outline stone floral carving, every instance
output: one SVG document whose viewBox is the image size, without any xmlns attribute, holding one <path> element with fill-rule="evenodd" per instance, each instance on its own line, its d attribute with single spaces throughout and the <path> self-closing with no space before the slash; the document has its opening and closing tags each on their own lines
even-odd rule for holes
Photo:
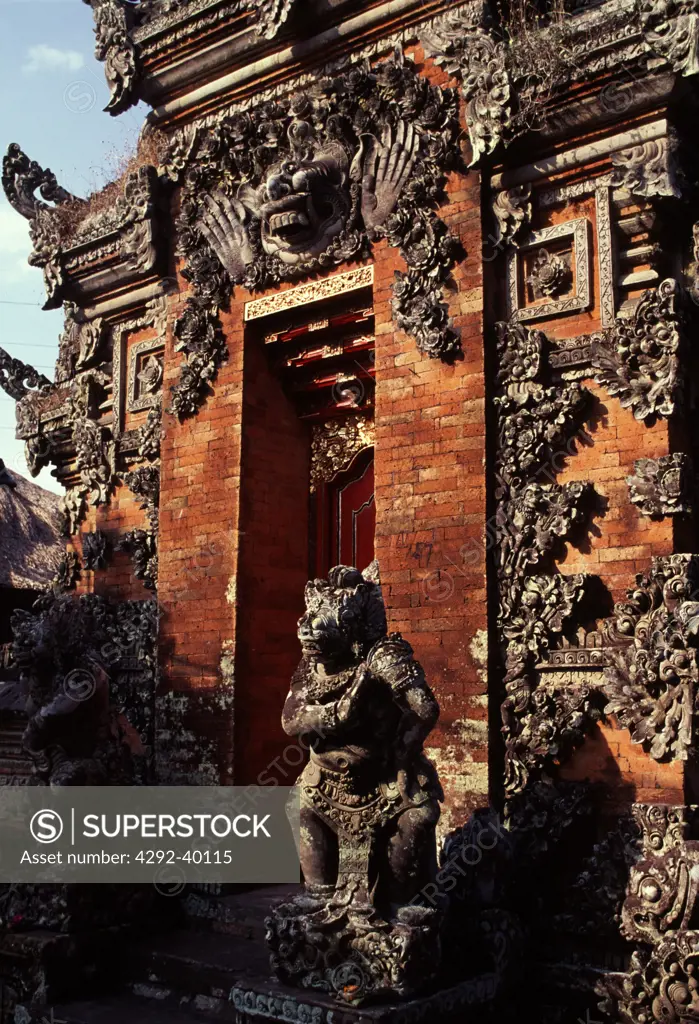
<svg viewBox="0 0 699 1024">
<path fill-rule="evenodd" d="M 631 1024 L 641 1021 L 680 1024 L 699 1020 L 699 989 L 696 976 L 699 969 L 699 932 L 693 929 L 697 895 L 697 876 L 699 872 L 699 842 L 688 837 L 690 808 L 681 806 L 634 804 L 631 809 L 642 834 L 642 854 L 632 866 L 621 914 L 621 931 L 625 938 L 637 944 L 626 974 L 611 975 L 596 984 L 596 992 L 601 998 L 600 1006 L 613 1020 Z"/>
<path fill-rule="evenodd" d="M 415 335 L 419 348 L 432 356 L 453 357 L 459 346 L 440 292 L 453 267 L 457 245 L 432 210 L 455 155 L 451 143 L 456 127 L 455 93 L 431 86 L 401 54 L 372 68 L 362 64 L 321 80 L 313 94 L 297 94 L 234 114 L 211 128 L 184 129 L 172 142 L 165 168 L 173 179 L 184 181 L 178 229 L 179 248 L 186 260 L 184 273 L 195 292 L 174 328 L 179 348 L 186 356 L 181 379 L 174 389 L 172 407 L 179 416 L 190 415 L 201 404 L 226 352 L 217 313 L 228 302 L 232 283 L 259 289 L 366 254 L 369 239 L 384 236 L 401 251 L 409 270 L 396 276 L 394 307 L 398 324 Z"/>
<path fill-rule="evenodd" d="M 446 14 L 435 22 L 422 39 L 426 56 L 431 57 L 450 74 L 458 74 L 462 80 L 462 89 L 467 106 L 466 115 L 472 151 L 471 167 L 485 155 L 491 154 L 501 142 L 508 139 L 512 114 L 512 89 L 507 64 L 507 49 L 505 44 L 488 30 L 484 4 L 472 3 Z"/>
<path fill-rule="evenodd" d="M 612 619 L 604 626 L 613 664 L 605 669 L 604 693 L 607 699 L 605 714 L 614 714 L 622 725 L 630 730 L 633 741 L 642 744 L 655 760 L 687 759 L 695 744 L 696 691 L 699 674 L 697 659 L 697 632 L 699 628 L 699 602 L 689 599 L 697 593 L 697 564 L 695 556 L 678 554 L 653 559 L 650 572 L 638 575 L 636 587 L 628 591 L 628 601 L 617 603 Z"/>
<path fill-rule="evenodd" d="M 666 61 L 675 71 L 679 71 L 685 77 L 699 72 L 699 15 L 693 0 L 641 0 L 639 7 L 640 22 L 645 42 L 649 49 Z"/>
<path fill-rule="evenodd" d="M 615 326 L 593 337 L 591 355 L 595 379 L 614 396 L 618 396 L 623 407 L 631 409 L 636 419 L 644 421 L 653 415 L 672 416 L 680 407 L 684 377 L 681 356 L 685 320 L 680 304 L 679 287 L 673 279 L 667 279 L 656 288 L 644 292 L 631 318 L 617 318 Z"/>
<path fill-rule="evenodd" d="M 678 176 L 671 139 L 665 138 L 646 141 L 630 148 L 612 153 L 611 160 L 613 169 L 612 176 L 612 186 L 629 191 L 632 195 L 646 197 L 681 197 L 681 191 L 678 184 Z"/>
<path fill-rule="evenodd" d="M 76 551 L 72 549 L 68 549 L 58 564 L 56 574 L 51 583 L 51 589 L 57 593 L 62 593 L 74 589 L 81 575 L 81 566 L 80 559 Z"/>
<path fill-rule="evenodd" d="M 119 548 L 129 552 L 132 558 L 136 578 L 141 580 L 147 589 L 156 590 L 158 573 L 158 536 L 159 514 L 160 472 L 158 465 L 143 465 L 124 475 L 124 481 L 131 491 L 141 499 L 141 509 L 145 510 L 149 524 L 147 530 L 135 529 L 128 532 L 119 543 Z"/>
<path fill-rule="evenodd" d="M 398 634 L 386 634 L 385 610 L 378 583 L 354 569 L 338 565 L 325 580 L 315 580 L 306 585 L 306 612 L 298 624 L 303 654 L 282 714 L 285 732 L 311 740 L 311 760 L 298 781 L 301 789 L 301 858 L 306 890 L 292 901 L 279 905 L 267 922 L 273 969 L 282 980 L 331 992 L 350 1004 L 383 996 L 403 996 L 419 990 L 434 977 L 440 958 L 438 933 L 441 916 L 435 908 L 410 905 L 436 869 L 435 834 L 441 791 L 435 770 L 422 751 L 423 742 L 438 718 L 438 707 L 409 644 Z M 311 945 L 318 967 L 309 967 L 303 952 Z M 343 965 L 345 984 L 334 983 L 335 965 Z"/>
<path fill-rule="evenodd" d="M 134 576 L 143 582 L 145 588 L 151 590 L 157 590 L 158 563 L 157 546 L 157 536 L 149 530 L 135 529 L 126 533 L 123 538 L 119 541 L 118 548 L 129 553 L 132 559 Z"/>
<path fill-rule="evenodd" d="M 82 0 L 92 8 L 95 22 L 95 58 L 105 64 L 105 74 L 110 92 L 110 100 L 105 110 L 113 115 L 120 114 L 134 104 L 137 98 L 134 93 L 138 76 L 136 49 L 130 36 L 132 5 L 121 0 Z"/>
<path fill-rule="evenodd" d="M 93 571 L 106 568 L 110 552 L 109 540 L 103 531 L 97 530 L 81 534 L 82 550 L 82 559 L 84 568 L 88 570 Z"/>
<path fill-rule="evenodd" d="M 627 478 L 631 502 L 639 507 L 642 513 L 651 518 L 660 518 L 664 516 L 691 512 L 692 483 L 691 464 L 687 455 L 683 453 L 675 453 L 656 459 L 639 459 L 634 462 L 635 475 Z"/>
<path fill-rule="evenodd" d="M 0 388 L 14 400 L 19 401 L 31 392 L 45 393 L 53 387 L 51 381 L 32 367 L 32 366 L 10 356 L 4 349 L 0 348 Z"/>
<path fill-rule="evenodd" d="M 267 39 L 273 39 L 279 31 L 288 18 L 296 0 L 257 0 L 256 7 L 258 15 L 257 32 Z"/>
<path fill-rule="evenodd" d="M 579 482 L 562 485 L 538 482 L 538 476 L 551 476 L 550 467 L 582 426 L 589 408 L 590 393 L 576 384 L 548 388 L 541 382 L 546 338 L 543 332 L 514 324 L 498 324 L 499 392 L 495 399 L 497 413 L 496 496 L 499 502 L 494 522 L 499 593 L 499 628 L 505 672 L 506 697 L 501 708 L 506 749 L 506 791 L 510 798 L 524 789 L 531 774 L 581 741 L 588 726 L 599 714 L 593 692 L 586 686 L 557 687 L 536 686 L 534 667 L 571 620 L 587 586 L 585 575 L 541 574 L 541 569 L 550 569 L 553 552 L 586 521 L 592 494 L 591 485 Z"/>
<path fill-rule="evenodd" d="M 498 234 L 495 240 L 495 244 L 509 244 L 529 225 L 531 218 L 531 184 L 523 184 L 497 193 L 493 202 L 493 210 L 498 224 Z"/>
<path fill-rule="evenodd" d="M 145 422 L 136 432 L 136 446 L 139 457 L 152 461 L 159 458 L 160 452 L 160 444 L 162 425 L 162 410 L 160 404 L 159 406 L 150 409 Z"/>
<path fill-rule="evenodd" d="M 558 295 L 565 291 L 572 280 L 571 268 L 562 257 L 554 253 L 550 253 L 544 248 L 539 248 L 532 262 L 530 275 L 527 280 L 533 290 L 536 297 L 544 296 L 551 297 Z"/>
</svg>

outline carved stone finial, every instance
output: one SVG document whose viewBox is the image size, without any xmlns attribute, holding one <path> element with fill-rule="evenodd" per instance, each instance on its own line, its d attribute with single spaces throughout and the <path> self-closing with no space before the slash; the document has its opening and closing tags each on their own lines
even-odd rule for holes
<svg viewBox="0 0 699 1024">
<path fill-rule="evenodd" d="M 49 391 L 53 386 L 51 381 L 32 367 L 32 366 L 10 356 L 4 349 L 0 348 L 0 388 L 14 400 L 19 401 L 29 394 Z"/>
<path fill-rule="evenodd" d="M 44 169 L 35 161 L 31 161 L 16 143 L 11 143 L 3 160 L 2 181 L 3 189 L 8 200 L 15 210 L 28 220 L 33 220 L 39 208 L 45 205 L 36 198 L 35 193 L 38 189 L 43 199 L 56 204 L 74 200 L 74 196 L 58 185 L 55 175 L 48 168 Z"/>
<path fill-rule="evenodd" d="M 306 584 L 306 612 L 298 626 L 303 654 L 284 708 L 282 723 L 287 734 L 311 740 L 310 762 L 300 777 L 301 805 L 300 857 L 305 880 L 305 893 L 275 908 L 267 923 L 273 968 L 281 980 L 334 993 L 353 1005 L 372 998 L 409 995 L 431 982 L 439 966 L 439 910 L 418 904 L 418 896 L 436 868 L 435 834 L 441 791 L 434 767 L 423 754 L 423 742 L 437 721 L 438 706 L 409 644 L 397 633 L 387 635 L 385 610 L 379 586 L 352 567 L 337 566 L 324 578 Z M 317 955 L 311 966 L 302 954 L 310 943 Z"/>
<path fill-rule="evenodd" d="M 641 459 L 634 461 L 635 475 L 627 478 L 631 502 L 639 507 L 642 514 L 652 518 L 691 512 L 692 483 L 691 474 L 691 463 L 687 455 L 682 453 L 674 453 L 657 459 Z"/>
</svg>

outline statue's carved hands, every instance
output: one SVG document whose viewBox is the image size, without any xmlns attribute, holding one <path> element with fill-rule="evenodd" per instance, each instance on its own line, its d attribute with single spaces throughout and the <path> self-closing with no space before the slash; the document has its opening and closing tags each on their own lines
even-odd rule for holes
<svg viewBox="0 0 699 1024">
<path fill-rule="evenodd" d="M 369 136 L 368 148 L 363 158 L 361 211 L 365 226 L 371 235 L 384 225 L 397 203 L 402 189 L 412 170 L 418 152 L 420 139 L 413 125 L 400 121 L 395 129 L 385 126 L 380 143 L 374 136 Z M 360 159 L 364 145 L 364 135 Z"/>
<path fill-rule="evenodd" d="M 255 261 L 245 222 L 248 212 L 239 200 L 218 193 L 213 196 L 206 196 L 206 209 L 199 222 L 199 228 L 234 283 L 238 283 L 244 280 L 246 269 Z"/>
<path fill-rule="evenodd" d="M 371 673 L 363 662 L 357 669 L 354 680 L 344 695 L 337 701 L 336 710 L 336 722 L 342 726 L 353 726 L 358 718 L 363 697 L 371 678 Z"/>
</svg>

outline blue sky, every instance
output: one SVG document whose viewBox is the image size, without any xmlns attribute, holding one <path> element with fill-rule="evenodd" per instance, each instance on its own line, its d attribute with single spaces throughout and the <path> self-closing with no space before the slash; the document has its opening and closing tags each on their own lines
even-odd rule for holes
<svg viewBox="0 0 699 1024">
<path fill-rule="evenodd" d="M 147 108 L 142 105 L 114 118 L 102 111 L 109 98 L 102 65 L 95 60 L 92 11 L 82 0 L 0 0 L 0 150 L 4 155 L 10 142 L 17 142 L 31 158 L 53 170 L 63 188 L 84 197 L 115 176 L 125 154 L 134 151 Z M 27 222 L 10 207 L 0 189 L 0 345 L 12 355 L 30 363 L 52 380 L 58 340 L 63 325 L 63 311 L 41 311 L 45 296 L 41 271 L 26 265 L 30 247 Z M 15 403 L 0 389 L 0 455 L 11 469 L 28 476 L 22 443 L 14 439 Z M 56 481 L 44 469 L 35 482 L 62 494 Z"/>
</svg>

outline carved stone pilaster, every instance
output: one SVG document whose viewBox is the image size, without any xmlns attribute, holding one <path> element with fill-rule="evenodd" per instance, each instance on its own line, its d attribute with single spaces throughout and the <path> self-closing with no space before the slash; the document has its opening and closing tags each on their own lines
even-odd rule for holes
<svg viewBox="0 0 699 1024">
<path fill-rule="evenodd" d="M 678 554 L 653 559 L 650 572 L 637 575 L 636 587 L 628 591 L 628 600 L 617 604 L 612 618 L 604 625 L 612 663 L 604 672 L 603 692 L 607 699 L 605 714 L 614 714 L 622 726 L 629 729 L 633 741 L 641 744 L 655 760 L 686 760 L 694 747 L 697 727 L 697 687 L 699 683 L 699 664 L 697 658 L 697 634 L 699 630 L 699 602 L 694 600 L 699 582 L 699 563 L 695 555 Z"/>
<path fill-rule="evenodd" d="M 688 456 L 682 453 L 676 453 L 656 459 L 641 459 L 634 461 L 635 475 L 627 478 L 631 502 L 638 506 L 643 515 L 653 518 L 692 512 L 692 484 L 691 462 Z"/>
<path fill-rule="evenodd" d="M 554 478 L 550 468 L 583 424 L 589 407 L 590 393 L 574 384 L 556 388 L 543 385 L 546 335 L 517 324 L 498 324 L 499 392 L 495 399 L 498 416 L 496 467 L 496 495 L 498 502 L 494 525 L 499 594 L 498 624 L 504 668 L 506 696 L 501 708 L 506 750 L 506 791 L 509 797 L 522 792 L 532 774 L 582 741 L 586 727 L 599 715 L 594 693 L 586 686 L 556 687 L 538 686 L 534 666 L 570 623 L 587 586 L 584 574 L 565 576 L 553 571 L 552 553 L 585 522 L 593 488 L 582 481 L 561 485 L 539 481 Z"/>
</svg>

